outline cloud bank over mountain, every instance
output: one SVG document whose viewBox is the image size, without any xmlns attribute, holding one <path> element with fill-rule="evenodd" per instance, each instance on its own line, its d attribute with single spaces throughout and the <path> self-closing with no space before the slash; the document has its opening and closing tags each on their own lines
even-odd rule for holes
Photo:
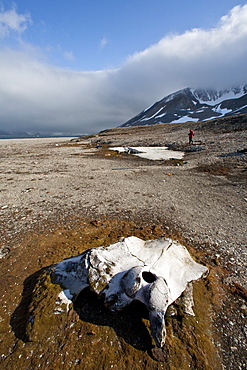
<svg viewBox="0 0 247 370">
<path fill-rule="evenodd" d="M 97 71 L 76 71 L 59 68 L 49 63 L 44 52 L 34 45 L 27 43 L 22 35 L 32 22 L 31 14 L 18 14 L 15 8 L 8 12 L 3 9 L 0 13 L 0 35 L 1 39 L 0 60 L 0 128 L 4 130 L 45 130 L 90 133 L 119 125 L 164 96 L 186 87 L 223 89 L 234 85 L 247 83 L 247 5 L 234 7 L 227 15 L 222 17 L 214 29 L 195 29 L 189 30 L 182 34 L 170 34 L 166 36 L 157 43 L 144 50 L 129 56 L 120 68 Z M 11 35 L 18 40 L 13 47 L 6 47 L 4 41 Z"/>
</svg>

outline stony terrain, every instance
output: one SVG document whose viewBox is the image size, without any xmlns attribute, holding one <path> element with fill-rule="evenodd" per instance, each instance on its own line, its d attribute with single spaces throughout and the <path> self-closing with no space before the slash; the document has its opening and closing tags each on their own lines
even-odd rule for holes
<svg viewBox="0 0 247 370">
<path fill-rule="evenodd" d="M 112 368 L 155 369 L 246 369 L 247 316 L 246 241 L 247 171 L 247 122 L 246 115 L 196 124 L 159 125 L 129 128 L 118 128 L 80 139 L 37 139 L 0 140 L 0 222 L 1 242 L 0 246 L 1 286 L 0 346 L 1 353 L 0 366 L 7 369 L 108 369 Z M 186 245 L 196 260 L 208 266 L 211 272 L 208 278 L 195 289 L 197 321 L 187 321 L 183 316 L 169 323 L 166 349 L 159 351 L 150 341 L 147 316 L 140 307 L 129 309 L 114 320 L 89 292 L 85 293 L 69 312 L 58 315 L 52 314 L 56 300 L 55 296 L 61 289 L 50 282 L 43 269 L 63 259 L 80 253 L 86 249 L 115 242 L 119 237 L 133 235 L 147 239 L 163 236 L 173 237 Z M 119 154 L 108 150 L 109 146 L 167 146 L 173 149 L 186 151 L 182 161 L 150 161 L 126 154 Z M 187 145 L 189 127 L 195 130 L 194 146 Z"/>
</svg>

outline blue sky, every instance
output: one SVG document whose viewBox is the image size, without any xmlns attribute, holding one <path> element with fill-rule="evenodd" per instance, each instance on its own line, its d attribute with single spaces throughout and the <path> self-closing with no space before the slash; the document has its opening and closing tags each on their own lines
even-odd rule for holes
<svg viewBox="0 0 247 370">
<path fill-rule="evenodd" d="M 201 87 L 224 88 L 247 81 L 247 2 L 228 0 L 207 0 L 202 1 L 122 0 L 19 0 L 15 2 L 0 0 L 0 129 L 45 130 L 75 132 L 95 132 L 110 127 L 116 127 L 166 95 L 184 87 Z"/>
</svg>

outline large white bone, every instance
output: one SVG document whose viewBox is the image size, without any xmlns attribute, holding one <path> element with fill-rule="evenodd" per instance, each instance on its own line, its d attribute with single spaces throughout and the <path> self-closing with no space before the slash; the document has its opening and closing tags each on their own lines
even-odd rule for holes
<svg viewBox="0 0 247 370">
<path fill-rule="evenodd" d="M 179 298 L 185 304 L 185 313 L 193 315 L 193 301 L 192 282 L 197 280 L 207 275 L 208 271 L 207 267 L 197 263 L 193 260 L 186 248 L 177 242 L 167 238 L 145 241 L 133 236 L 106 247 L 100 247 L 91 249 L 78 256 L 57 263 L 54 267 L 55 282 L 61 284 L 64 288 L 68 289 L 75 299 L 82 290 L 87 287 L 99 294 L 103 294 L 106 306 L 113 311 L 121 310 L 135 300 L 139 300 L 148 308 L 152 334 L 158 347 L 163 347 L 165 340 L 165 315 L 167 308 Z"/>
</svg>

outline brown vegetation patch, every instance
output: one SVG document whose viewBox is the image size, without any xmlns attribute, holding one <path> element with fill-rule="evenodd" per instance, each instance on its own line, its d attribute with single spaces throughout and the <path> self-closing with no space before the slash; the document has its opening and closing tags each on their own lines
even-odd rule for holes
<svg viewBox="0 0 247 370">
<path fill-rule="evenodd" d="M 197 168 L 198 171 L 208 173 L 214 175 L 223 176 L 228 175 L 230 171 L 234 168 L 233 166 L 225 165 L 222 163 L 212 163 L 214 164 L 201 165 L 198 167 Z"/>
<path fill-rule="evenodd" d="M 215 369 L 220 367 L 220 360 L 214 343 L 218 340 L 212 324 L 217 311 L 218 313 L 225 295 L 220 280 L 224 273 L 219 267 L 211 267 L 210 275 L 206 280 L 195 283 L 194 292 L 196 317 L 186 317 L 178 305 L 177 308 L 178 315 L 167 319 L 167 339 L 164 349 L 157 349 L 151 337 L 147 309 L 137 301 L 119 313 L 111 313 L 105 308 L 101 299 L 87 289 L 83 291 L 68 313 L 64 304 L 61 314 L 55 314 L 57 307 L 56 300 L 61 287 L 52 283 L 48 267 L 61 260 L 81 253 L 87 249 L 116 242 L 120 237 L 134 235 L 148 240 L 166 235 L 166 230 L 162 225 L 156 224 L 141 226 L 133 222 L 114 220 L 102 220 L 84 221 L 80 220 L 72 227 L 63 227 L 55 229 L 52 233 L 26 234 L 18 247 L 7 256 L 9 264 L 2 264 L 1 276 L 5 290 L 4 297 L 7 309 L 0 324 L 0 332 L 6 337 L 0 344 L 2 356 L 1 362 L 5 369 L 35 368 L 48 369 L 61 369 L 75 368 L 79 364 L 81 369 L 106 369 L 110 368 L 125 369 L 126 367 L 136 369 L 169 369 L 180 368 Z M 187 247 L 198 262 L 202 261 L 203 253 L 195 252 L 192 246 Z M 178 239 L 178 235 L 168 235 Z"/>
<path fill-rule="evenodd" d="M 219 176 L 224 176 L 228 178 L 233 184 L 241 184 L 245 187 L 246 187 L 247 181 L 247 168 L 245 163 L 229 161 L 230 162 L 224 162 L 216 163 L 201 165 L 196 168 L 197 171 L 206 173 L 210 175 Z"/>
</svg>

